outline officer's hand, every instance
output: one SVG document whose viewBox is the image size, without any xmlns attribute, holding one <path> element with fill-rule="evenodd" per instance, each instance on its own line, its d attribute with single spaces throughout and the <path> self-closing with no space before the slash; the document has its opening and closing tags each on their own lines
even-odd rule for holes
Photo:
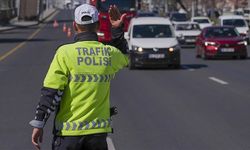
<svg viewBox="0 0 250 150">
<path fill-rule="evenodd" d="M 43 135 L 43 129 L 41 128 L 35 128 L 33 129 L 32 138 L 32 143 L 35 147 L 37 150 L 40 150 L 41 148 L 39 144 L 40 143 L 42 143 Z"/>
<path fill-rule="evenodd" d="M 120 27 L 123 22 L 124 18 L 126 14 L 125 13 L 121 15 L 120 11 L 119 10 L 116 5 L 111 5 L 109 9 L 109 17 L 111 24 L 113 28 L 117 28 Z"/>
</svg>

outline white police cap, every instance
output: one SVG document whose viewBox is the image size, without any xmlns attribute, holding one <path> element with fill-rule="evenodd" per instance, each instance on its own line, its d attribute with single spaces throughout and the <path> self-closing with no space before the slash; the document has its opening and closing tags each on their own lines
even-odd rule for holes
<svg viewBox="0 0 250 150">
<path fill-rule="evenodd" d="M 93 6 L 88 4 L 83 4 L 79 6 L 75 9 L 75 22 L 80 25 L 84 25 L 94 23 L 98 21 L 98 9 L 97 11 L 96 7 Z M 85 21 L 81 20 L 83 19 L 81 18 L 85 16 L 87 16 L 91 17 L 91 20 Z"/>
</svg>

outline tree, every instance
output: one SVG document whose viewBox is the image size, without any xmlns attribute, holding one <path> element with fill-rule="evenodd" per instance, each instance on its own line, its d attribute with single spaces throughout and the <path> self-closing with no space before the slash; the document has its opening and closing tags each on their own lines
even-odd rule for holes
<svg viewBox="0 0 250 150">
<path fill-rule="evenodd" d="M 184 5 L 182 1 L 183 0 L 176 0 L 176 2 L 182 7 L 180 8 L 184 9 L 187 13 L 188 11 Z"/>
</svg>

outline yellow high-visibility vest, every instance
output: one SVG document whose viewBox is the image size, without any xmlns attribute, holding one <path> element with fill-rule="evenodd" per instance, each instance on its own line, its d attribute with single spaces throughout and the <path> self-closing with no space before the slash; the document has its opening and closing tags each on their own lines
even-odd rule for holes
<svg viewBox="0 0 250 150">
<path fill-rule="evenodd" d="M 128 65 L 128 57 L 120 52 L 119 50 L 114 47 L 95 41 L 82 41 L 61 46 L 56 53 L 44 81 L 44 87 L 62 90 L 64 91 L 55 120 L 55 128 L 58 132 L 58 135 L 66 136 L 85 135 L 90 134 L 111 132 L 110 121 L 110 82 L 119 70 Z"/>
</svg>

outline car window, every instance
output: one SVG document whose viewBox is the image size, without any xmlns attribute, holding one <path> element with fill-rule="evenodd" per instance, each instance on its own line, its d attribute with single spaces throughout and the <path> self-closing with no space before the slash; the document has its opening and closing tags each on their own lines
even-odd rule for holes
<svg viewBox="0 0 250 150">
<path fill-rule="evenodd" d="M 198 23 L 202 23 L 200 24 L 205 23 L 209 23 L 209 20 L 207 19 L 194 19 L 193 21 Z"/>
<path fill-rule="evenodd" d="M 188 19 L 186 14 L 184 13 L 175 13 L 171 15 L 170 19 L 173 21 L 187 21 Z"/>
<path fill-rule="evenodd" d="M 242 19 L 226 19 L 224 20 L 223 21 L 223 25 L 226 25 L 238 27 L 245 27 L 246 25 L 245 21 Z"/>
<path fill-rule="evenodd" d="M 173 35 L 170 25 L 135 25 L 133 28 L 133 38 L 166 38 L 173 37 Z"/>
<path fill-rule="evenodd" d="M 177 24 L 176 27 L 177 32 L 178 31 L 183 30 L 200 30 L 200 28 L 198 24 Z"/>
<path fill-rule="evenodd" d="M 211 29 L 207 29 L 205 33 L 205 37 L 207 38 L 220 37 L 234 37 L 239 36 L 239 34 L 235 28 L 209 28 Z"/>
<path fill-rule="evenodd" d="M 157 14 L 146 12 L 148 13 L 145 12 L 143 13 L 139 13 L 135 16 L 140 17 L 155 17 L 156 15 Z"/>
</svg>

